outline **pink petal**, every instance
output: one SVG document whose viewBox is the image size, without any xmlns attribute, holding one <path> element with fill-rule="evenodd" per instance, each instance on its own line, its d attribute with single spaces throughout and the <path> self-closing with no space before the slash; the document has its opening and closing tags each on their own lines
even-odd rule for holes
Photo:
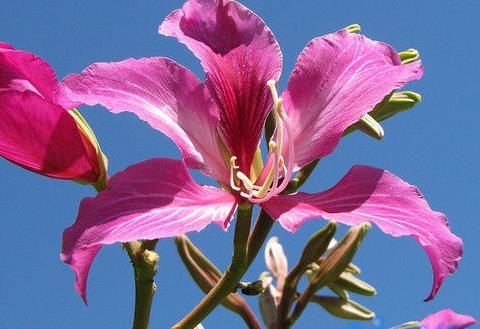
<svg viewBox="0 0 480 329">
<path fill-rule="evenodd" d="M 420 322 L 423 328 L 428 329 L 463 329 L 469 326 L 477 324 L 477 320 L 470 316 L 466 315 L 458 314 L 449 309 L 446 309 L 433 314 L 428 316 Z"/>
<path fill-rule="evenodd" d="M 159 158 L 149 160 L 132 166 L 114 176 L 109 180 L 107 189 L 93 198 L 86 198 L 81 203 L 76 223 L 64 231 L 62 260 L 71 265 L 77 276 L 76 287 L 82 298 L 86 299 L 86 283 L 89 267 L 100 245 L 144 239 L 152 239 L 177 236 L 189 232 L 202 230 L 211 222 L 226 228 L 236 208 L 237 201 L 231 194 L 210 186 L 200 186 L 193 181 L 183 161 Z"/>
<path fill-rule="evenodd" d="M 166 58 L 144 58 L 139 60 L 130 59 L 116 63 L 99 63 L 91 65 L 80 75 L 75 74 L 69 76 L 62 82 L 61 93 L 63 97 L 67 97 L 71 101 L 75 101 L 89 105 L 101 104 L 116 114 L 125 111 L 132 112 L 155 128 L 169 136 L 180 148 L 187 164 L 191 167 L 204 170 L 207 174 L 223 182 L 228 182 L 229 173 L 219 147 L 217 130 L 218 118 L 214 105 L 202 84 L 189 70 Z"/>
<path fill-rule="evenodd" d="M 249 173 L 254 152 L 258 146 L 264 122 L 273 102 L 266 82 L 271 79 L 278 80 L 282 67 L 282 56 L 278 43 L 270 30 L 257 15 L 236 1 L 226 0 L 190 0 L 185 3 L 182 9 L 172 12 L 160 26 L 159 33 L 175 37 L 184 44 L 199 58 L 206 73 L 206 84 L 220 110 L 221 124 L 220 129 L 225 143 L 231 154 L 238 157 L 240 170 Z"/>
<path fill-rule="evenodd" d="M 5 91 L 0 94 L 0 156 L 36 173 L 55 178 L 64 179 L 71 179 L 94 182 L 99 179 L 99 167 L 95 147 L 80 133 L 72 116 L 60 106 L 53 104 L 32 92 Z"/>
<path fill-rule="evenodd" d="M 0 50 L 3 49 L 15 50 L 15 48 L 11 45 L 6 43 L 0 42 Z"/>
<path fill-rule="evenodd" d="M 7 90 L 12 90 L 23 91 L 27 90 L 32 91 L 53 102 L 55 99 L 55 91 L 57 87 L 57 79 L 53 70 L 48 63 L 35 55 L 21 50 L 16 50 L 10 45 L 1 42 L 0 47 L 0 91 Z"/>
<path fill-rule="evenodd" d="M 286 89 L 282 96 L 289 120 L 289 125 L 294 132 L 295 158 L 296 166 L 300 167 L 314 160 L 325 156 L 332 152 L 341 138 L 343 131 L 369 111 L 393 90 L 402 87 L 406 82 L 421 78 L 423 71 L 420 61 L 405 65 L 401 65 L 400 59 L 394 49 L 387 45 L 367 38 L 362 35 L 341 31 L 312 40 L 300 54 Z"/>
<path fill-rule="evenodd" d="M 416 187 L 408 184 L 387 171 L 366 166 L 355 166 L 333 187 L 326 191 L 314 194 L 300 193 L 292 195 L 279 196 L 262 205 L 271 216 L 279 220 L 282 226 L 288 230 L 294 231 L 306 220 L 316 217 L 323 217 L 327 219 L 350 225 L 355 225 L 365 221 L 370 221 L 378 225 L 381 230 L 395 237 L 410 235 L 424 248 L 428 255 L 432 266 L 434 277 L 434 282 L 432 290 L 427 300 L 432 299 L 435 295 L 446 277 L 455 271 L 462 255 L 463 247 L 462 241 L 450 231 L 444 214 L 432 210 Z"/>
</svg>

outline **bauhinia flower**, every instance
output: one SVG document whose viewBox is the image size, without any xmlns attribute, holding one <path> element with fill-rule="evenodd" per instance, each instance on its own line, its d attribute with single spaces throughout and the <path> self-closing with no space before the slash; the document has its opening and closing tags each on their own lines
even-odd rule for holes
<svg viewBox="0 0 480 329">
<path fill-rule="evenodd" d="M 101 178 L 102 172 L 98 148 L 91 130 L 76 111 L 70 112 L 66 110 L 67 103 L 60 100 L 61 96 L 58 92 L 58 83 L 54 72 L 48 63 L 33 54 L 19 50 L 6 43 L 0 43 L 0 156 L 28 170 L 54 178 L 94 183 Z M 75 118 L 80 120 L 78 124 Z"/>
<path fill-rule="evenodd" d="M 422 328 L 427 329 L 463 329 L 469 326 L 477 324 L 477 320 L 470 316 L 456 313 L 450 309 L 446 309 L 433 314 L 428 316 L 420 322 Z"/>
<path fill-rule="evenodd" d="M 282 68 L 282 54 L 274 35 L 260 18 L 237 1 L 221 0 L 189 0 L 182 8 L 171 13 L 159 27 L 160 34 L 175 37 L 199 58 L 206 75 L 204 84 L 188 70 L 170 59 L 157 57 L 93 64 L 82 73 L 68 76 L 63 83 L 63 92 L 70 100 L 89 105 L 100 104 L 115 113 L 129 111 L 170 137 L 182 151 L 183 161 L 157 158 L 134 165 L 112 177 L 106 190 L 94 198 L 87 198 L 82 201 L 76 223 L 65 231 L 62 258 L 77 274 L 76 288 L 85 300 L 87 274 L 92 261 L 102 245 L 139 239 L 150 239 L 176 236 L 191 231 L 200 231 L 212 222 L 226 228 L 239 203 L 246 201 L 258 204 L 287 230 L 294 231 L 307 219 L 320 217 L 352 225 L 368 220 L 378 225 L 381 230 L 394 236 L 412 236 L 426 250 L 433 267 L 434 283 L 429 299 L 434 297 L 446 276 L 455 271 L 462 253 L 462 241 L 450 232 L 445 215 L 431 209 L 418 190 L 387 171 L 366 166 L 355 166 L 332 189 L 316 194 L 299 193 L 285 196 L 284 190 L 296 170 L 331 153 L 339 142 L 345 129 L 358 121 L 387 95 L 412 80 L 420 79 L 423 72 L 420 61 L 402 65 L 398 53 L 388 45 L 344 30 L 313 39 L 300 54 L 285 91 L 279 97 L 276 87 Z M 274 116 L 274 132 L 268 144 L 268 153 L 263 164 L 259 144 L 268 113 Z M 187 168 L 198 169 L 219 182 L 222 189 L 195 184 Z"/>
</svg>

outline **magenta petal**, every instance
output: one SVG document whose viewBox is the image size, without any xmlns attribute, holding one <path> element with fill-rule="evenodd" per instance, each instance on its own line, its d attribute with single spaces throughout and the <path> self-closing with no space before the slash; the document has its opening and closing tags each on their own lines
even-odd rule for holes
<svg viewBox="0 0 480 329">
<path fill-rule="evenodd" d="M 469 326 L 474 325 L 478 323 L 476 319 L 470 316 L 456 313 L 449 309 L 446 309 L 433 314 L 428 316 L 420 322 L 423 328 L 428 329 L 463 329 Z"/>
<path fill-rule="evenodd" d="M 32 91 L 55 103 L 55 93 L 57 86 L 57 79 L 53 70 L 47 62 L 33 54 L 20 50 L 16 50 L 10 45 L 3 43 L 0 46 L 0 91 L 7 90 L 14 90 L 23 92 L 27 90 Z"/>
<path fill-rule="evenodd" d="M 81 296 L 85 299 L 88 270 L 100 245 L 144 239 L 152 239 L 177 236 L 189 232 L 202 230 L 212 222 L 226 228 L 235 211 L 237 202 L 234 196 L 222 190 L 208 186 L 200 186 L 193 181 L 183 161 L 159 158 L 149 160 L 132 166 L 114 176 L 109 180 L 107 189 L 93 198 L 86 198 L 81 203 L 76 223 L 64 231 L 63 241 L 62 260 L 71 265 L 76 274 L 76 287 Z"/>
<path fill-rule="evenodd" d="M 199 58 L 206 73 L 206 84 L 220 110 L 221 122 L 220 129 L 227 147 L 232 154 L 238 157 L 240 169 L 245 172 L 249 172 L 252 159 L 259 142 L 264 122 L 272 104 L 272 99 L 266 82 L 271 79 L 278 80 L 282 67 L 282 56 L 278 43 L 270 30 L 258 16 L 238 2 L 229 0 L 190 0 L 185 3 L 182 9 L 172 12 L 160 26 L 159 32 L 165 35 L 175 37 L 184 44 Z"/>
<path fill-rule="evenodd" d="M 306 220 L 317 217 L 323 217 L 327 219 L 350 225 L 355 225 L 365 221 L 370 221 L 376 224 L 382 231 L 395 237 L 408 235 L 413 237 L 425 250 L 431 262 L 434 278 L 433 288 L 427 300 L 432 299 L 438 291 L 445 278 L 456 270 L 463 251 L 463 242 L 450 231 L 444 214 L 432 210 L 417 188 L 403 181 L 394 175 L 384 170 L 366 166 L 355 166 L 332 188 L 324 192 L 313 194 L 301 193 L 275 197 L 262 206 L 272 217 L 278 219 L 281 225 L 288 230 L 294 231 Z"/>
<path fill-rule="evenodd" d="M 371 40 L 361 35 L 342 31 L 312 40 L 300 54 L 285 91 L 282 96 L 289 119 L 289 125 L 294 132 L 295 158 L 296 166 L 300 167 L 314 160 L 326 156 L 334 150 L 346 128 L 357 121 L 393 90 L 401 87 L 407 82 L 421 77 L 423 72 L 420 61 L 402 66 L 396 51 L 386 44 Z"/>
<path fill-rule="evenodd" d="M 87 141 L 81 134 L 72 116 L 60 106 L 51 103 L 33 92 L 4 91 L 0 95 L 0 156 L 5 158 L 27 169 L 40 174 L 59 179 L 73 179 L 92 182 L 98 181 L 99 176 L 98 165 L 96 152 L 92 144 Z"/>
<path fill-rule="evenodd" d="M 166 58 L 144 58 L 142 59 L 130 59 L 115 63 L 99 63 L 91 65 L 80 75 L 74 74 L 69 76 L 62 82 L 60 94 L 71 102 L 78 102 L 90 105 L 101 104 L 116 114 L 125 111 L 132 112 L 155 128 L 169 136 L 180 148 L 187 164 L 191 167 L 197 169 L 202 169 L 209 175 L 223 182 L 228 182 L 229 172 L 219 148 L 217 131 L 218 115 L 213 103 L 201 82 L 187 69 Z"/>
</svg>

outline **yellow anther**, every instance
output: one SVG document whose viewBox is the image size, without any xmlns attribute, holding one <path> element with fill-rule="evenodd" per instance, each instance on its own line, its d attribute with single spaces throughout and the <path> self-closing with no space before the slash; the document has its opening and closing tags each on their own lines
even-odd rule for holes
<svg viewBox="0 0 480 329">
<path fill-rule="evenodd" d="M 273 153 L 276 152 L 277 148 L 277 143 L 274 141 L 270 141 L 269 144 L 269 151 Z"/>
<path fill-rule="evenodd" d="M 238 171 L 236 175 L 238 179 L 240 179 L 243 183 L 244 186 L 247 191 L 249 191 L 253 190 L 254 185 L 253 183 L 243 172 L 239 171 Z"/>
</svg>

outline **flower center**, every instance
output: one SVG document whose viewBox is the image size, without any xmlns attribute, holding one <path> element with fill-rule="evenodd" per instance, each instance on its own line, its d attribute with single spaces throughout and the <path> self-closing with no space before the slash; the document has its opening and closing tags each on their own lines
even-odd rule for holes
<svg viewBox="0 0 480 329">
<path fill-rule="evenodd" d="M 264 202 L 283 191 L 287 185 L 291 177 L 293 170 L 293 142 L 289 133 L 288 127 L 285 123 L 288 118 L 285 113 L 282 103 L 282 99 L 278 97 L 278 93 L 275 84 L 275 80 L 270 80 L 266 83 L 270 89 L 273 100 L 273 112 L 275 124 L 275 129 L 268 145 L 268 154 L 265 165 L 254 183 L 251 178 L 241 171 L 236 163 L 237 157 L 233 155 L 230 159 L 230 185 L 232 189 L 240 193 L 241 196 L 248 199 L 253 203 L 259 203 Z M 282 153 L 287 151 L 288 163 L 286 163 Z M 285 136 L 287 137 L 287 145 L 283 145 Z"/>
</svg>

